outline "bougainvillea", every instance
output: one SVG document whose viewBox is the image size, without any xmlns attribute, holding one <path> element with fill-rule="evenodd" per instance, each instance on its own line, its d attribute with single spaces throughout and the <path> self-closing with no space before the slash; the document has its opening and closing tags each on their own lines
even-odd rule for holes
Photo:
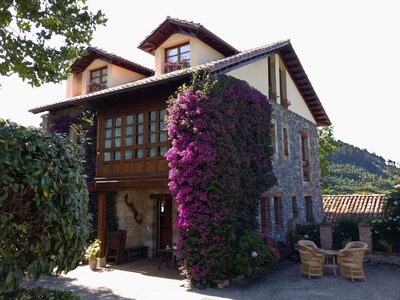
<svg viewBox="0 0 400 300">
<path fill-rule="evenodd" d="M 169 180 L 169 188 L 178 205 L 178 255 L 182 264 L 181 269 L 192 284 L 207 284 L 219 279 L 226 279 L 236 274 L 232 264 L 239 246 L 240 238 L 246 230 L 254 230 L 258 228 L 257 216 L 261 194 L 275 183 L 271 165 L 271 152 L 269 132 L 272 108 L 265 95 L 251 87 L 246 82 L 227 76 L 221 76 L 212 80 L 208 77 L 199 79 L 195 75 L 192 84 L 181 88 L 175 97 L 169 100 L 168 109 L 168 133 L 173 145 L 166 155 L 170 167 Z"/>
</svg>

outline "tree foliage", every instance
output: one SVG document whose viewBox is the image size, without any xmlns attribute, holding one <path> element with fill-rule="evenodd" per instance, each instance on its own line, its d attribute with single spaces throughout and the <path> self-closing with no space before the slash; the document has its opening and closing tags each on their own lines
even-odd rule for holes
<svg viewBox="0 0 400 300">
<path fill-rule="evenodd" d="M 65 0 L 61 1 L 43 0 L 2 0 L 0 4 L 0 75 L 8 76 L 15 73 L 32 85 L 39 86 L 44 83 L 53 82 L 57 83 L 67 78 L 71 61 L 81 57 L 92 38 L 96 26 L 105 24 L 106 20 L 101 10 L 93 14 L 85 4 L 87 0 Z"/>
<path fill-rule="evenodd" d="M 78 148 L 63 136 L 44 132 L 34 128 L 27 128 L 0 119 L 0 276 L 0 292 L 15 289 L 23 277 L 27 276 L 36 279 L 45 274 L 67 272 L 77 267 L 84 254 L 84 246 L 90 230 L 90 216 L 88 212 L 88 193 L 83 175 L 82 159 L 80 158 Z"/>
<path fill-rule="evenodd" d="M 247 83 L 228 76 L 220 76 L 214 81 L 195 77 L 191 86 L 182 88 L 177 96 L 169 101 L 168 114 L 168 133 L 173 145 L 166 155 L 170 167 L 169 180 L 169 187 L 174 198 L 178 205 L 178 253 L 183 271 L 192 284 L 203 284 L 211 283 L 215 280 L 229 278 L 234 270 L 232 265 L 239 246 L 239 241 L 245 230 L 254 230 L 258 228 L 257 215 L 261 194 L 275 183 L 271 162 L 271 142 L 269 130 L 272 108 L 266 97 L 258 91 L 250 87 Z"/>
<path fill-rule="evenodd" d="M 329 168 L 330 164 L 329 155 L 335 151 L 339 145 L 339 143 L 333 136 L 333 126 L 328 126 L 318 129 L 319 150 L 320 152 L 320 162 L 321 176 L 323 181 L 329 173 Z"/>
<path fill-rule="evenodd" d="M 339 141 L 339 147 L 328 157 L 331 162 L 329 169 L 329 175 L 324 178 L 324 194 L 357 194 L 375 193 L 384 194 L 392 192 L 394 186 L 400 182 L 400 168 L 392 161 L 387 161 L 382 157 L 346 143 Z"/>
</svg>

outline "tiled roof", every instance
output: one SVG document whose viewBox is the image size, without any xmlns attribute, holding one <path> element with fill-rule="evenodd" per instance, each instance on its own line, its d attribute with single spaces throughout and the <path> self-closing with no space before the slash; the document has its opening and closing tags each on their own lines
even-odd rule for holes
<svg viewBox="0 0 400 300">
<path fill-rule="evenodd" d="M 147 87 L 185 78 L 198 71 L 207 71 L 213 74 L 224 74 L 230 71 L 271 55 L 278 52 L 284 60 L 287 59 L 287 63 L 288 70 L 297 85 L 318 125 L 323 126 L 330 125 L 331 123 L 304 70 L 289 40 L 281 41 L 244 51 L 234 55 L 207 63 L 179 70 L 164 74 L 156 75 L 99 91 L 70 98 L 51 104 L 31 109 L 30 112 L 36 113 L 67 108 L 77 105 L 83 102 L 97 101 L 117 94 L 128 93 L 138 89 L 143 89 Z"/>
<path fill-rule="evenodd" d="M 195 36 L 199 39 L 225 56 L 229 56 L 240 52 L 229 44 L 214 34 L 199 23 L 195 23 L 190 21 L 168 17 L 154 30 L 139 44 L 138 48 L 144 51 L 154 55 L 156 49 L 172 35 L 172 34 L 179 33 L 191 36 Z"/>
<path fill-rule="evenodd" d="M 108 52 L 104 50 L 94 46 L 89 46 L 86 50 L 88 54 L 77 60 L 71 65 L 71 71 L 76 74 L 76 73 L 80 73 L 86 69 L 95 59 L 100 59 L 107 62 L 121 67 L 138 73 L 146 76 L 150 76 L 154 75 L 154 70 L 143 66 L 132 61 L 126 59 L 113 53 Z"/>
<path fill-rule="evenodd" d="M 325 221 L 330 223 L 346 217 L 353 217 L 365 221 L 372 217 L 379 217 L 383 215 L 384 210 L 384 206 L 386 202 L 385 195 L 379 194 L 373 194 L 371 195 L 323 195 L 323 207 L 324 211 Z"/>
</svg>

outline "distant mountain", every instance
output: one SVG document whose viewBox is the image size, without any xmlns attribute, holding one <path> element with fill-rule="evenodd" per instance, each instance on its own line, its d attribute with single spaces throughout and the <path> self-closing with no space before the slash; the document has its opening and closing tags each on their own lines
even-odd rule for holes
<svg viewBox="0 0 400 300">
<path fill-rule="evenodd" d="M 331 163 L 329 170 L 329 174 L 324 180 L 324 194 L 369 194 L 378 193 L 386 194 L 394 191 L 394 186 L 400 182 L 400 168 L 394 161 L 386 160 L 382 157 L 346 143 L 339 141 L 340 145 L 336 151 L 328 156 Z"/>
</svg>

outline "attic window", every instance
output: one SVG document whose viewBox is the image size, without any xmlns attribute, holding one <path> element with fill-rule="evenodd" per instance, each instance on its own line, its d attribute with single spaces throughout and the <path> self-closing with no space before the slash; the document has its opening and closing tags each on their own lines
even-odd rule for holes
<svg viewBox="0 0 400 300">
<path fill-rule="evenodd" d="M 182 44 L 165 50 L 165 71 L 166 73 L 177 70 L 185 68 L 190 66 L 190 44 L 188 43 L 186 44 Z"/>
<path fill-rule="evenodd" d="M 96 69 L 91 71 L 90 73 L 90 77 L 89 90 L 91 92 L 102 90 L 107 88 L 108 78 L 108 71 L 107 67 L 103 67 L 103 68 Z"/>
</svg>

